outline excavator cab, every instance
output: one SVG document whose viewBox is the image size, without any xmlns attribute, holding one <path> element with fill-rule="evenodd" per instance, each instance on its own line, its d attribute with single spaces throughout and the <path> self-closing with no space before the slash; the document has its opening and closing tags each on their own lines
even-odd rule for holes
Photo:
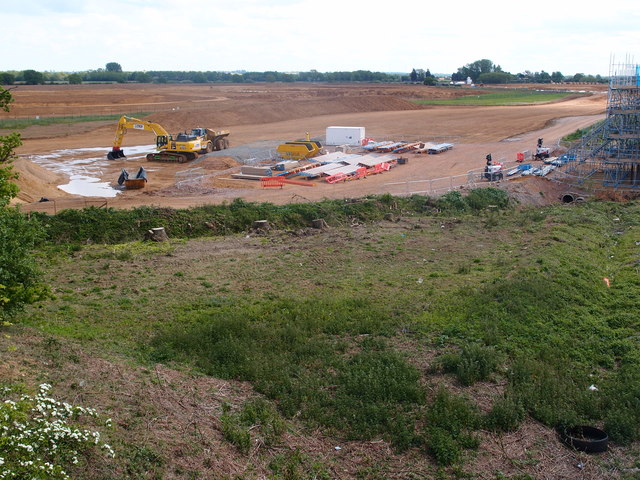
<svg viewBox="0 0 640 480">
<path fill-rule="evenodd" d="M 156 138 L 156 145 L 158 149 L 159 149 L 168 144 L 169 142 L 168 136 L 164 135 L 158 135 Z"/>
</svg>

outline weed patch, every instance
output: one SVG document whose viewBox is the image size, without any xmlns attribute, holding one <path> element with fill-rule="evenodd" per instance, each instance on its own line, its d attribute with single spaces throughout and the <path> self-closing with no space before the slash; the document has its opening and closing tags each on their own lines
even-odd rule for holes
<svg viewBox="0 0 640 480">
<path fill-rule="evenodd" d="M 171 329 L 157 336 L 154 342 L 153 358 L 157 360 L 193 360 L 205 373 L 219 377 L 253 381 L 256 389 L 275 401 L 282 413 L 289 417 L 299 413 L 311 424 L 321 425 L 338 431 L 350 438 L 370 438 L 375 435 L 387 436 L 401 448 L 407 448 L 412 441 L 411 411 L 422 402 L 423 395 L 419 382 L 420 373 L 397 354 L 389 351 L 379 341 L 374 348 L 370 340 L 366 342 L 363 352 L 345 356 L 340 336 L 358 334 L 379 335 L 387 332 L 386 315 L 376 307 L 362 300 L 344 299 L 331 301 L 314 300 L 312 309 L 307 302 L 283 301 L 251 306 L 222 306 L 209 317 L 185 326 Z"/>
</svg>

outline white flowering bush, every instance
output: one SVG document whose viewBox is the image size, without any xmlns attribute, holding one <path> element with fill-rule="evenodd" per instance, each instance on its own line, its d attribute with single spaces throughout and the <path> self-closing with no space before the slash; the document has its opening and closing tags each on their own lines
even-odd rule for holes
<svg viewBox="0 0 640 480">
<path fill-rule="evenodd" d="M 114 451 L 109 445 L 101 441 L 100 432 L 81 428 L 71 424 L 80 417 L 93 417 L 97 422 L 99 418 L 94 409 L 71 405 L 54 399 L 49 396 L 51 386 L 43 383 L 35 396 L 16 393 L 13 389 L 0 386 L 0 479 L 71 479 L 65 469 L 82 460 L 85 455 L 98 449 L 108 457 L 114 457 Z M 110 426 L 111 420 L 107 419 L 105 425 Z"/>
</svg>

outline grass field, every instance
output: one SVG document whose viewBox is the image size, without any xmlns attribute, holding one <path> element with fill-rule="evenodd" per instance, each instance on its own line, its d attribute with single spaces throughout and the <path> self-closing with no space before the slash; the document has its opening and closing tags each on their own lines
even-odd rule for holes
<svg viewBox="0 0 640 480">
<path fill-rule="evenodd" d="M 38 118 L 0 119 L 0 130 L 21 130 L 34 125 L 39 125 L 43 126 L 57 124 L 67 124 L 104 121 L 117 121 L 122 115 L 95 115 L 44 117 Z M 142 112 L 129 114 L 132 116 L 137 117 L 142 117 L 148 114 L 148 113 Z"/>
<path fill-rule="evenodd" d="M 566 92 L 557 92 L 516 89 L 490 90 L 490 89 L 479 88 L 468 95 L 456 98 L 443 100 L 414 100 L 415 103 L 423 105 L 465 105 L 488 106 L 519 105 L 523 105 L 556 101 L 575 94 Z"/>
<path fill-rule="evenodd" d="M 18 322 L 53 345 L 71 344 L 117 362 L 150 368 L 158 362 L 203 375 L 249 385 L 257 398 L 240 400 L 230 395 L 217 418 L 223 438 L 250 467 L 242 478 L 256 478 L 262 469 L 274 478 L 333 478 L 340 467 L 328 461 L 318 463 L 309 452 L 282 457 L 279 450 L 293 430 L 299 438 L 319 432 L 336 442 L 388 442 L 394 455 L 415 470 L 450 478 L 474 478 L 473 459 L 491 454 L 481 445 L 480 432 L 491 432 L 497 438 L 533 419 L 549 427 L 587 423 L 606 427 L 613 441 L 630 451 L 640 435 L 640 369 L 638 273 L 639 204 L 592 203 L 541 208 L 469 209 L 453 192 L 439 205 L 441 214 L 428 207 L 420 211 L 388 196 L 377 206 L 391 215 L 384 221 L 367 206 L 368 216 L 333 217 L 331 229 L 325 231 L 287 227 L 260 234 L 246 231 L 208 238 L 176 239 L 164 244 L 134 242 L 86 245 L 77 242 L 43 248 L 40 253 L 54 297 L 26 313 Z M 136 461 L 133 444 L 143 438 L 149 456 L 160 458 L 155 469 L 158 478 L 169 473 L 175 460 L 135 416 L 140 414 L 127 409 L 107 412 L 121 426 L 110 433 L 122 459 L 119 471 Z M 355 478 L 391 478 L 388 472 L 372 470 L 375 460 L 349 475 Z M 600 478 L 613 478 L 614 467 L 594 459 Z M 275 448 L 255 455 L 258 441 Z M 104 470 L 80 478 L 108 478 Z M 58 365 L 75 360 L 58 352 Z M 65 382 L 59 368 L 47 374 Z M 145 392 L 127 392 L 136 399 Z"/>
</svg>

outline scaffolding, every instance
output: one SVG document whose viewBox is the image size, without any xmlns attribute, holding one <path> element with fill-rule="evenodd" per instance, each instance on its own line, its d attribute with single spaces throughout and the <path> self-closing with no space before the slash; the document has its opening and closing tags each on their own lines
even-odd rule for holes
<svg viewBox="0 0 640 480">
<path fill-rule="evenodd" d="M 582 138 L 579 144 L 569 149 L 565 157 L 567 161 L 565 173 L 581 179 L 581 183 L 588 182 L 614 188 L 640 188 L 640 65 L 633 62 L 633 58 L 627 57 L 623 63 L 617 63 L 612 59 L 610 66 L 607 114 L 605 121 L 594 128 Z"/>
</svg>

